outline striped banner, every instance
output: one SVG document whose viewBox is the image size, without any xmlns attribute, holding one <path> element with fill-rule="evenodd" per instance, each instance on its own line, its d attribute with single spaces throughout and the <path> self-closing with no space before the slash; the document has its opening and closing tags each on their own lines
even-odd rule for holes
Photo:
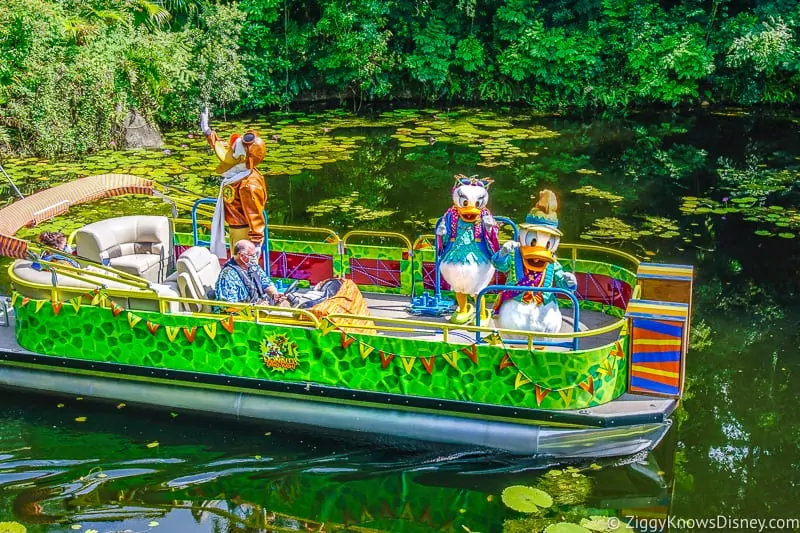
<svg viewBox="0 0 800 533">
<path fill-rule="evenodd" d="M 683 332 L 683 323 L 652 319 L 634 318 L 632 322 L 632 333 L 630 373 L 630 391 L 635 392 L 652 393 L 664 395 L 678 396 L 680 391 L 681 375 L 681 352 Z"/>
</svg>

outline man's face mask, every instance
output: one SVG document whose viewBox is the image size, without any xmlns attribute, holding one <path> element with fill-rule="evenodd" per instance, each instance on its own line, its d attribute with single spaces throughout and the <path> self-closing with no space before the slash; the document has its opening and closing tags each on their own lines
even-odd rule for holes
<svg viewBox="0 0 800 533">
<path fill-rule="evenodd" d="M 258 264 L 259 255 L 258 253 L 254 253 L 254 254 L 246 256 L 246 260 L 249 266 L 258 266 L 259 262 Z"/>
</svg>

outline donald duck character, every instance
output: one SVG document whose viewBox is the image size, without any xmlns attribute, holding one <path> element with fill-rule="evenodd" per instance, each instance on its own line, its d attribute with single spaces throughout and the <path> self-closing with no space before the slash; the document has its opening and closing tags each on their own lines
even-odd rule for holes
<svg viewBox="0 0 800 533">
<path fill-rule="evenodd" d="M 451 317 L 451 323 L 464 324 L 473 319 L 475 311 L 474 306 L 467 301 L 468 296 L 475 296 L 490 283 L 495 273 L 491 258 L 500 250 L 497 223 L 486 206 L 489 198 L 488 190 L 493 180 L 489 178 L 468 177 L 461 174 L 455 176 L 455 183 L 452 190 L 453 205 L 442 216 L 436 228 L 437 248 L 440 255 L 440 273 L 455 293 L 458 307 Z M 486 309 L 481 309 L 483 315 Z"/>
<path fill-rule="evenodd" d="M 574 274 L 564 271 L 555 256 L 562 234 L 558 227 L 557 209 L 559 201 L 551 190 L 542 190 L 537 203 L 520 226 L 518 241 L 508 241 L 492 259 L 498 270 L 509 273 L 513 266 L 517 287 L 557 287 L 572 290 L 578 287 Z M 503 292 L 497 300 L 495 322 L 500 328 L 551 333 L 561 331 L 562 316 L 554 293 L 520 292 L 508 290 Z"/>
</svg>

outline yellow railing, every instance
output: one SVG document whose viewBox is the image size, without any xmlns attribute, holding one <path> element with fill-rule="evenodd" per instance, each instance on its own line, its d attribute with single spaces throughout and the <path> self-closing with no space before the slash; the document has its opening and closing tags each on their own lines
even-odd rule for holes
<svg viewBox="0 0 800 533">
<path fill-rule="evenodd" d="M 410 240 L 404 235 L 399 233 L 393 232 L 370 231 L 366 230 L 354 230 L 347 233 L 342 237 L 342 241 L 346 249 L 348 242 L 352 237 L 360 236 L 367 237 L 392 238 L 402 241 L 410 255 L 413 255 L 413 246 Z"/>
</svg>

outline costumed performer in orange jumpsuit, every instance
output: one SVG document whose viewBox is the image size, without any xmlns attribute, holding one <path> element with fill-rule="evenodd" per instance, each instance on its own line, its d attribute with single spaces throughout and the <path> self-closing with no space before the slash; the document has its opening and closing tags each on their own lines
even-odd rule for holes
<svg viewBox="0 0 800 533">
<path fill-rule="evenodd" d="M 255 130 L 250 130 L 241 135 L 233 134 L 228 142 L 219 139 L 215 132 L 209 128 L 209 108 L 205 108 L 200 117 L 200 128 L 220 161 L 216 171 L 222 175 L 219 194 L 212 221 L 211 232 L 211 252 L 221 258 L 227 257 L 224 235 L 224 222 L 228 223 L 231 245 L 243 239 L 249 239 L 260 252 L 266 226 L 264 211 L 267 199 L 267 189 L 264 177 L 256 168 L 266 155 L 266 145 Z"/>
</svg>

